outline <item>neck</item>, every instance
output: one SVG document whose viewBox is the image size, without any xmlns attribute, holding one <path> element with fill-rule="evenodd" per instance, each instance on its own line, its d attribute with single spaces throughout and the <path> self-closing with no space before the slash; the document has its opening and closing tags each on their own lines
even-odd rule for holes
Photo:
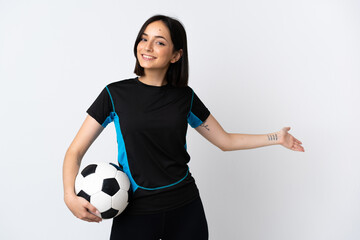
<svg viewBox="0 0 360 240">
<path fill-rule="evenodd" d="M 149 85 L 158 86 L 162 86 L 167 84 L 167 82 L 165 78 L 166 71 L 158 72 L 160 71 L 153 71 L 145 69 L 144 73 L 145 73 L 143 77 L 142 75 L 139 79 L 140 81 L 140 78 L 142 82 Z"/>
</svg>

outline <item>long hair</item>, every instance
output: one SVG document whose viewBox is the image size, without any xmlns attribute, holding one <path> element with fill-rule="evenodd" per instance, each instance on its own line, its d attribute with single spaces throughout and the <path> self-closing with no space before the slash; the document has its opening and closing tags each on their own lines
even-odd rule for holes
<svg viewBox="0 0 360 240">
<path fill-rule="evenodd" d="M 182 49 L 182 55 L 180 59 L 175 63 L 171 63 L 169 67 L 165 76 L 168 83 L 169 84 L 176 87 L 183 87 L 188 85 L 189 67 L 188 61 L 187 42 L 186 32 L 182 24 L 177 20 L 167 16 L 161 15 L 155 15 L 147 20 L 143 25 L 140 30 L 137 36 L 134 46 L 134 53 L 136 60 L 135 68 L 134 73 L 139 76 L 144 76 L 144 68 L 140 66 L 137 56 L 137 47 L 147 26 L 151 23 L 157 21 L 161 20 L 165 24 L 169 30 L 170 34 L 174 47 L 173 52 L 177 51 Z"/>
</svg>

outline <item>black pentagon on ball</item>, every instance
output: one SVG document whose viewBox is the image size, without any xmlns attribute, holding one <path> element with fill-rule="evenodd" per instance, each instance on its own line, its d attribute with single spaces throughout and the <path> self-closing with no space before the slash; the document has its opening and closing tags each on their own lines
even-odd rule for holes
<svg viewBox="0 0 360 240">
<path fill-rule="evenodd" d="M 106 211 L 101 213 L 101 217 L 104 219 L 109 219 L 115 217 L 118 212 L 119 211 L 112 208 L 110 208 L 110 209 Z"/>
<path fill-rule="evenodd" d="M 91 164 L 89 165 L 82 170 L 81 174 L 84 178 L 85 177 L 95 172 L 95 171 L 97 167 L 97 165 L 95 164 Z"/>
<path fill-rule="evenodd" d="M 90 202 L 90 197 L 87 193 L 82 190 L 77 194 L 77 196 L 82 197 L 85 199 L 89 202 Z"/>
<path fill-rule="evenodd" d="M 107 194 L 111 196 L 115 195 L 120 189 L 120 187 L 116 179 L 114 178 L 108 178 L 110 179 L 105 179 L 103 180 L 102 191 Z"/>
</svg>

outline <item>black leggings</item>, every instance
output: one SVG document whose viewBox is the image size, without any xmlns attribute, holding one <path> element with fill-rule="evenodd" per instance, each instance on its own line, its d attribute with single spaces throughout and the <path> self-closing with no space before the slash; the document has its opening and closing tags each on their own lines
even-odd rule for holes
<svg viewBox="0 0 360 240">
<path fill-rule="evenodd" d="M 208 240 L 208 227 L 202 203 L 200 197 L 185 206 L 172 210 L 154 214 L 136 215 L 120 215 L 113 219 L 113 223 L 111 233 L 110 240 L 179 240 Z"/>
</svg>

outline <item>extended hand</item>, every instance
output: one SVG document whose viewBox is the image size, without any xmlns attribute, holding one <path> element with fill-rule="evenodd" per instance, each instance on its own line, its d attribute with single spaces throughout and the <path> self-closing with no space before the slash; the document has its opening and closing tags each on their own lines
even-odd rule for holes
<svg viewBox="0 0 360 240">
<path fill-rule="evenodd" d="M 288 127 L 284 127 L 279 133 L 280 133 L 280 136 L 279 143 L 283 146 L 287 148 L 295 151 L 299 151 L 304 152 L 304 148 L 300 145 L 302 145 L 302 142 L 297 139 L 287 132 L 292 128 Z"/>
</svg>

